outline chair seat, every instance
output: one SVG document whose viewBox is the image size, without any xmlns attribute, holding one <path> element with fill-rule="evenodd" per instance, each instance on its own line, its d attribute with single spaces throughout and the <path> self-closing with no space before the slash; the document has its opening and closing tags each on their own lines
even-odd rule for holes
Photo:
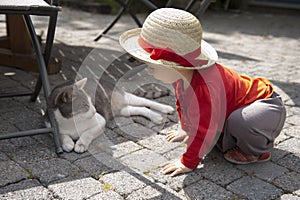
<svg viewBox="0 0 300 200">
<path fill-rule="evenodd" d="M 2 13 L 6 11 L 18 11 L 16 12 L 25 11 L 29 11 L 33 12 L 32 14 L 39 11 L 59 10 L 62 8 L 55 6 L 49 5 L 48 3 L 43 0 L 0 0 L 0 10 Z"/>
</svg>

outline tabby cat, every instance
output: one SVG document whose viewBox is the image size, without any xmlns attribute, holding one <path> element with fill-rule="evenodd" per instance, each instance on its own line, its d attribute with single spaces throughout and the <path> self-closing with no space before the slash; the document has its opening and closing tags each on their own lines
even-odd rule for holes
<svg viewBox="0 0 300 200">
<path fill-rule="evenodd" d="M 101 81 L 96 88 L 95 98 L 94 102 L 84 89 L 84 87 L 87 81 L 87 77 L 74 83 L 72 82 L 67 82 L 57 86 L 53 89 L 49 98 L 49 109 L 53 109 L 58 125 L 63 151 L 69 152 L 73 150 L 78 153 L 82 153 L 86 151 L 90 143 L 103 132 L 107 121 L 118 115 L 121 116 L 125 116 L 140 115 L 150 119 L 155 123 L 159 124 L 163 122 L 163 117 L 159 114 L 149 109 L 151 108 L 166 114 L 171 114 L 174 110 L 171 106 L 165 105 L 124 91 L 115 87 L 112 83 L 105 81 Z"/>
</svg>

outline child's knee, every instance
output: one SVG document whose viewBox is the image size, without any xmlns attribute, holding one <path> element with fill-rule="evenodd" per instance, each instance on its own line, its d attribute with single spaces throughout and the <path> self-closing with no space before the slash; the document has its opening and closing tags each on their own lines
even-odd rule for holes
<svg viewBox="0 0 300 200">
<path fill-rule="evenodd" d="M 235 137 L 239 137 L 239 135 L 243 135 L 245 130 L 248 130 L 249 126 L 249 122 L 248 124 L 243 117 L 241 112 L 238 110 L 231 113 L 231 114 L 228 118 L 226 122 L 226 132 Z"/>
</svg>

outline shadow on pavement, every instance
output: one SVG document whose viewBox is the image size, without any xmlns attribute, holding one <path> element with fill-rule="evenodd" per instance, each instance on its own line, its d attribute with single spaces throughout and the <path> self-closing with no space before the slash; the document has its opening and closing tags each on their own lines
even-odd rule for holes
<svg viewBox="0 0 300 200">
<path fill-rule="evenodd" d="M 236 165 L 228 162 L 223 158 L 223 154 L 216 149 L 209 153 L 203 162 L 203 167 L 194 171 L 194 172 L 187 174 L 183 181 L 183 186 L 188 185 L 183 190 L 188 199 L 232 199 L 236 198 L 257 199 L 272 199 L 278 197 L 287 192 L 292 193 L 299 191 L 300 187 L 297 183 L 293 184 L 294 181 L 300 177 L 296 174 L 300 172 L 300 157 L 297 155 L 288 151 L 282 150 L 275 147 L 272 151 L 272 160 L 264 163 L 259 163 L 244 165 Z M 198 177 L 198 181 L 195 181 L 195 176 Z M 194 181 L 193 185 L 190 181 Z"/>
<path fill-rule="evenodd" d="M 270 80 L 273 84 L 281 89 L 285 94 L 281 94 L 283 95 L 287 94 L 287 98 L 285 95 L 283 98 L 284 101 L 286 105 L 291 106 L 293 106 L 300 107 L 300 94 L 299 96 L 300 88 L 300 83 L 290 82 L 285 82 L 274 80 Z"/>
</svg>

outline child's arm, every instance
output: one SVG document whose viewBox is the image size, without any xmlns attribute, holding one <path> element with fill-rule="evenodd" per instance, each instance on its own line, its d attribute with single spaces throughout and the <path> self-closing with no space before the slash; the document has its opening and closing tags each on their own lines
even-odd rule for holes
<svg viewBox="0 0 300 200">
<path fill-rule="evenodd" d="M 190 104 L 187 113 L 181 113 L 181 123 L 189 122 L 185 128 L 188 132 L 189 136 L 187 143 L 187 151 L 183 155 L 180 160 L 180 165 L 177 161 L 170 164 L 170 163 L 165 166 L 162 171 L 164 173 L 168 173 L 173 171 L 172 176 L 182 173 L 188 172 L 197 167 L 201 160 L 212 148 L 215 144 L 218 139 L 224 124 L 226 113 L 226 96 L 224 90 L 222 91 L 223 88 L 215 85 L 208 85 L 204 90 L 202 87 L 195 91 L 197 98 L 191 98 Z"/>
<path fill-rule="evenodd" d="M 188 114 L 190 122 L 189 138 L 187 142 L 187 151 L 182 155 L 181 160 L 182 164 L 189 168 L 196 168 L 201 160 L 213 147 L 216 143 L 219 137 L 225 121 L 226 115 L 226 95 L 223 87 L 218 84 L 207 84 L 207 88 L 203 89 L 203 86 L 195 91 L 197 98 L 197 102 L 190 102 L 199 106 L 195 106 L 190 109 Z"/>
</svg>

